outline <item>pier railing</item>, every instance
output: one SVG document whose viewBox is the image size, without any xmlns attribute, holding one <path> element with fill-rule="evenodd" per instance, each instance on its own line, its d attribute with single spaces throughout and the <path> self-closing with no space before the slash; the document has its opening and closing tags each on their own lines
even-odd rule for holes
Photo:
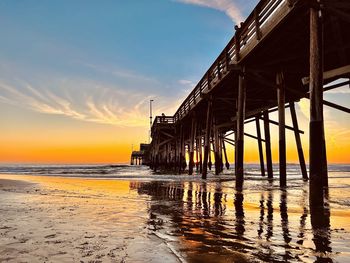
<svg viewBox="0 0 350 263">
<path fill-rule="evenodd" d="M 153 124 L 172 124 L 174 123 L 174 119 L 173 116 L 156 116 Z"/>
<path fill-rule="evenodd" d="M 156 127 L 156 126 L 169 124 L 173 124 L 175 123 L 174 118 L 173 116 L 156 116 L 152 125 L 152 129 L 151 130 L 153 134 L 153 132 Z"/>
<path fill-rule="evenodd" d="M 248 17 L 240 26 L 235 26 L 236 32 L 233 37 L 196 86 L 180 106 L 174 115 L 174 121 L 175 123 L 180 120 L 201 100 L 202 96 L 210 91 L 229 71 L 231 66 L 237 65 L 244 56 L 248 54 L 250 50 L 254 48 L 260 40 L 266 36 L 270 32 L 274 25 L 278 24 L 286 13 L 290 10 L 294 3 L 301 0 L 261 0 L 250 15 Z M 275 15 L 276 19 L 269 19 Z"/>
</svg>

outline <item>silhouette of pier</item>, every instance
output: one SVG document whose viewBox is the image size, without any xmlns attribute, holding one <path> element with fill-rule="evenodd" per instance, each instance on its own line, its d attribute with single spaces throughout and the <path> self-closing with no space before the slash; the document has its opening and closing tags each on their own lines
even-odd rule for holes
<svg viewBox="0 0 350 263">
<path fill-rule="evenodd" d="M 149 151 L 150 166 L 154 169 L 173 169 L 180 173 L 185 171 L 187 165 L 185 156 L 188 151 L 188 173 L 192 174 L 195 169 L 199 170 L 203 178 L 207 178 L 207 170 L 215 165 L 215 174 L 219 174 L 230 165 L 227 158 L 226 144 L 235 145 L 235 173 L 236 189 L 242 189 L 244 178 L 243 161 L 245 136 L 257 139 L 262 176 L 266 174 L 269 179 L 273 178 L 271 150 L 270 125 L 277 125 L 279 129 L 279 179 L 281 188 L 287 186 L 286 163 L 286 129 L 294 132 L 303 180 L 308 178 L 300 136 L 304 132 L 299 129 L 294 103 L 304 98 L 310 99 L 310 129 L 309 133 L 310 161 L 309 171 L 310 183 L 310 204 L 314 206 L 322 206 L 324 202 L 323 190 L 328 184 L 326 147 L 325 143 L 323 113 L 324 105 L 349 113 L 350 109 L 323 99 L 323 92 L 349 84 L 350 70 L 350 0 L 261 0 L 243 23 L 235 27 L 236 31 L 233 37 L 182 104 L 173 116 L 156 116 L 151 129 L 152 140 Z M 256 135 L 247 133 L 244 128 L 246 123 L 256 123 Z M 288 126 L 285 122 L 286 108 L 290 111 L 293 126 Z M 271 120 L 268 115 L 273 112 L 278 112 L 278 122 Z M 261 128 L 264 128 L 264 139 L 261 134 Z M 234 140 L 230 139 L 229 135 L 234 135 Z M 214 160 L 210 159 L 213 151 Z M 266 146 L 263 153 L 263 142 Z"/>
</svg>

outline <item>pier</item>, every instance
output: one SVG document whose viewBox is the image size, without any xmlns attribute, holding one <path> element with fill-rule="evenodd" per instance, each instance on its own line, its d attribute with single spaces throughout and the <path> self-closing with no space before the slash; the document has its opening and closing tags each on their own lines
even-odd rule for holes
<svg viewBox="0 0 350 263">
<path fill-rule="evenodd" d="M 173 116 L 156 116 L 151 129 L 152 139 L 148 153 L 149 164 L 152 169 L 171 169 L 181 174 L 188 167 L 187 171 L 191 176 L 196 168 L 204 180 L 207 176 L 208 169 L 214 168 L 216 176 L 229 166 L 226 149 L 227 144 L 235 146 L 235 182 L 237 190 L 242 189 L 244 181 L 243 159 L 245 137 L 256 139 L 260 159 L 261 175 L 269 179 L 275 179 L 272 168 L 270 125 L 277 125 L 279 129 L 279 183 L 282 188 L 287 186 L 286 161 L 286 130 L 294 133 L 301 171 L 301 180 L 310 180 L 309 200 L 312 207 L 324 206 L 324 188 L 328 186 L 326 146 L 324 132 L 323 107 L 327 106 L 350 114 L 350 109 L 323 99 L 323 92 L 350 84 L 350 1 L 343 0 L 261 0 L 244 22 L 235 27 L 235 34 Z M 307 171 L 300 137 L 303 132 L 299 128 L 294 104 L 305 97 L 310 100 L 309 147 L 309 175 Z M 249 134 L 244 130 L 247 123 L 254 123 L 256 127 L 256 134 Z M 289 111 L 293 125 L 286 125 L 285 116 Z M 273 112 L 278 112 L 278 121 L 271 120 L 269 116 Z M 264 130 L 264 139 L 260 129 Z M 188 164 L 185 159 L 188 153 Z M 233 134 L 234 140 L 230 139 Z"/>
</svg>

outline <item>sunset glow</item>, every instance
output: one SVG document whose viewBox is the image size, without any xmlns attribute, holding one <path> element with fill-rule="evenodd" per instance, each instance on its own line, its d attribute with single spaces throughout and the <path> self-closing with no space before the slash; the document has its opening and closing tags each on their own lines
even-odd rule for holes
<svg viewBox="0 0 350 263">
<path fill-rule="evenodd" d="M 238 5 L 230 1 L 212 1 L 179 0 L 175 1 L 108 1 L 102 6 L 96 2 L 84 3 L 80 1 L 41 2 L 5 1 L 0 4 L 1 23 L 0 32 L 3 40 L 0 44 L 0 163 L 128 163 L 132 147 L 137 150 L 139 143 L 148 142 L 149 126 L 149 100 L 154 99 L 153 115 L 172 115 L 223 48 L 234 33 L 234 25 L 247 16 L 258 1 L 239 1 Z M 347 114 L 325 107 L 325 119 L 328 163 L 350 163 L 350 121 Z M 304 100 L 297 104 L 297 112 L 301 128 L 305 133 L 302 138 L 306 160 L 308 160 L 308 101 Z M 327 100 L 344 105 L 350 101 L 350 90 L 348 86 L 325 93 Z M 298 162 L 293 132 L 287 131 L 287 162 Z M 246 138 L 245 161 L 258 162 L 257 147 L 255 140 Z M 271 127 L 273 161 L 278 162 L 277 127 Z M 233 161 L 233 148 L 229 147 L 229 160 Z M 255 130 L 248 125 L 246 130 L 255 135 Z M 287 123 L 291 124 L 287 109 Z"/>
</svg>

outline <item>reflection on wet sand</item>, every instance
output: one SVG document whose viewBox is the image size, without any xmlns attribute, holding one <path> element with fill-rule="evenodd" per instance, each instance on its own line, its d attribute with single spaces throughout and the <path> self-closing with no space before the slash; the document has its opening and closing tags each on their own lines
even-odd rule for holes
<svg viewBox="0 0 350 263">
<path fill-rule="evenodd" d="M 243 239 L 244 234 L 245 230 L 245 224 L 244 215 L 243 202 L 244 198 L 242 192 L 236 192 L 235 195 L 234 203 L 236 219 L 235 222 L 235 227 L 237 235 L 237 238 L 242 239 Z"/>
<path fill-rule="evenodd" d="M 303 212 L 300 218 L 300 223 L 298 238 L 297 243 L 301 245 L 303 245 L 305 238 L 305 234 L 306 220 L 308 216 L 307 201 L 307 192 L 305 188 L 308 186 L 304 186 L 303 190 L 300 204 L 303 210 Z"/>
<path fill-rule="evenodd" d="M 315 250 L 317 259 L 316 262 L 333 262 L 331 258 L 324 259 L 324 254 L 332 252 L 331 244 L 330 221 L 330 211 L 328 201 L 329 197 L 328 194 L 328 190 L 324 192 L 326 202 L 324 207 L 310 207 L 311 215 L 311 221 L 313 236 L 313 241 L 315 245 Z"/>
<path fill-rule="evenodd" d="M 292 212 L 289 212 L 288 203 L 290 193 L 286 190 L 275 189 L 271 184 L 257 194 L 257 200 L 256 204 L 246 201 L 244 192 L 235 191 L 218 182 L 207 183 L 203 182 L 184 182 L 180 183 L 148 182 L 146 183 L 130 183 L 130 187 L 137 190 L 139 194 L 145 194 L 150 195 L 152 200 L 149 207 L 150 222 L 162 222 L 161 228 L 151 228 L 161 236 L 174 237 L 178 237 L 174 241 L 183 257 L 192 262 L 202 262 L 206 261 L 221 262 L 246 262 L 254 260 L 270 261 L 297 261 L 322 260 L 328 262 L 332 261 L 332 255 L 329 216 L 329 209 L 323 211 L 318 209 L 311 211 L 311 222 L 308 222 L 307 194 L 307 188 L 303 187 L 300 195 L 290 197 L 300 205 L 298 209 L 292 208 Z M 276 213 L 279 213 L 280 220 L 276 220 Z M 310 229 L 306 226 L 310 224 Z"/>
</svg>

